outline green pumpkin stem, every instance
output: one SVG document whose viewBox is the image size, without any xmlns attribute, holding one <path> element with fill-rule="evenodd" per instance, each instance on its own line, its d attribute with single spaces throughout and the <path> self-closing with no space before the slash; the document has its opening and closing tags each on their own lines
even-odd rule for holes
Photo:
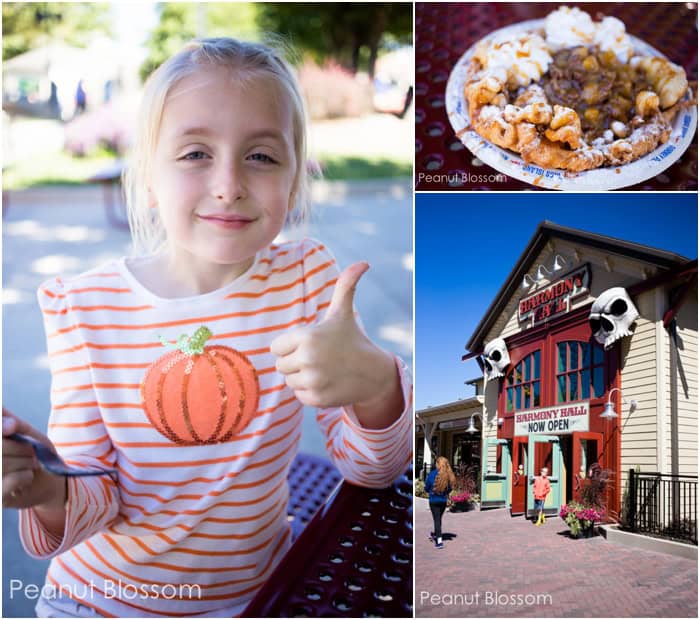
<svg viewBox="0 0 700 620">
<path fill-rule="evenodd" d="M 181 351 L 189 355 L 198 354 L 202 354 L 204 351 L 204 347 L 207 340 L 212 336 L 212 332 L 205 326 L 200 326 L 196 331 L 193 336 L 189 339 L 185 345 L 180 347 Z"/>
<path fill-rule="evenodd" d="M 159 337 L 160 342 L 165 347 L 180 351 L 188 356 L 201 355 L 204 351 L 206 341 L 212 336 L 212 332 L 205 326 L 200 326 L 196 331 L 193 336 L 190 337 L 183 333 L 174 344 L 163 337 Z"/>
<path fill-rule="evenodd" d="M 192 337 L 189 344 L 191 349 L 199 349 L 199 353 L 203 352 L 206 341 L 212 336 L 212 332 L 205 326 L 200 326 L 196 331 Z"/>
</svg>

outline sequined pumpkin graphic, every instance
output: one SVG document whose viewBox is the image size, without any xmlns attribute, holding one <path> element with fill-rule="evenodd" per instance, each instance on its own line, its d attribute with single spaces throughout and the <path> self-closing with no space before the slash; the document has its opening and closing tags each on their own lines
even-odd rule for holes
<svg viewBox="0 0 700 620">
<path fill-rule="evenodd" d="M 206 326 L 201 326 L 191 338 L 183 334 L 174 345 L 161 337 L 162 344 L 172 350 L 155 361 L 148 370 L 141 385 L 142 404 L 150 421 L 159 432 L 172 441 L 181 445 L 204 445 L 226 442 L 240 432 L 251 420 L 258 408 L 259 386 L 257 374 L 252 364 L 242 353 L 225 346 L 204 346 L 212 333 Z"/>
</svg>

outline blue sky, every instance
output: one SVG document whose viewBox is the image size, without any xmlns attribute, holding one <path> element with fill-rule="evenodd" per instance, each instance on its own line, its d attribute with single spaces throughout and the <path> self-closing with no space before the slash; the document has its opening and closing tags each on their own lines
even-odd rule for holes
<svg viewBox="0 0 700 620">
<path fill-rule="evenodd" d="M 692 258 L 698 257 L 698 194 L 557 194 L 416 194 L 415 260 L 416 301 L 415 395 L 417 409 L 437 405 L 473 395 L 473 388 L 464 385 L 464 381 L 481 375 L 476 361 L 461 362 L 464 347 L 484 313 L 542 220 L 623 239 L 674 252 Z"/>
</svg>

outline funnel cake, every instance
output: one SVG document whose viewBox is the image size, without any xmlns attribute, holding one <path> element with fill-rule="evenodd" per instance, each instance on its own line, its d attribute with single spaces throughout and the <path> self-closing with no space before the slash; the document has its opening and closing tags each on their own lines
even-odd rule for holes
<svg viewBox="0 0 700 620">
<path fill-rule="evenodd" d="M 499 36 L 487 38 L 478 43 L 467 70 L 464 94 L 472 127 L 481 136 L 495 145 L 519 153 L 525 162 L 548 168 L 579 172 L 606 166 L 618 166 L 638 159 L 669 140 L 674 117 L 681 109 L 694 103 L 684 69 L 663 58 L 650 56 L 635 56 L 633 47 L 621 21 L 609 16 L 597 23 L 580 10 L 563 7 L 548 16 L 543 29 L 535 29 L 514 38 Z"/>
</svg>

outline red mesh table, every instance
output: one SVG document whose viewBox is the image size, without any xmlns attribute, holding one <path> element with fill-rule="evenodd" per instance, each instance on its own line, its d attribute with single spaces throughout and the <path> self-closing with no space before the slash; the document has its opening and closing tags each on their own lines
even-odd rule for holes
<svg viewBox="0 0 700 620">
<path fill-rule="evenodd" d="M 512 3 L 416 3 L 416 58 L 415 110 L 416 116 L 416 189 L 420 191 L 453 190 L 537 190 L 535 186 L 507 177 L 507 181 L 490 185 L 479 182 L 479 178 L 499 173 L 478 160 L 455 136 L 445 111 L 445 87 L 452 68 L 462 55 L 472 44 L 496 29 L 519 22 L 543 17 L 557 8 L 558 4 Z M 584 3 L 576 5 L 596 18 L 598 14 L 615 16 L 624 22 L 629 33 L 645 41 L 685 68 L 689 81 L 697 81 L 697 3 L 666 4 L 658 3 Z M 644 182 L 624 189 L 629 190 L 697 190 L 697 166 L 698 154 L 696 133 L 692 144 L 678 161 L 662 173 Z M 455 184 L 419 181 L 421 172 L 432 175 L 439 174 L 459 178 Z"/>
<path fill-rule="evenodd" d="M 413 575 L 412 555 L 413 551 L 412 509 L 413 477 L 410 469 L 385 490 L 366 489 L 343 482 L 306 526 L 266 583 L 247 607 L 242 617 L 412 617 Z"/>
<path fill-rule="evenodd" d="M 288 476 L 289 491 L 290 495 L 287 509 L 288 521 L 291 527 L 292 541 L 296 540 L 306 526 L 311 520 L 319 508 L 326 500 L 341 481 L 342 477 L 336 468 L 329 460 L 309 454 L 298 453 L 291 466 Z"/>
</svg>

